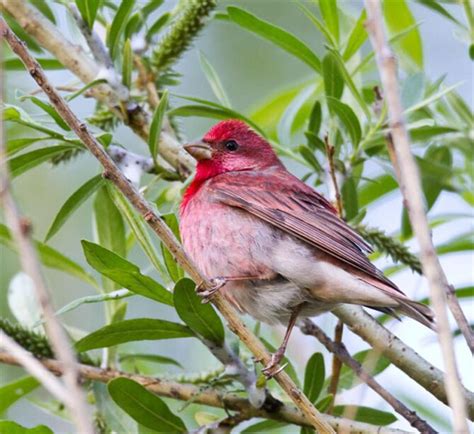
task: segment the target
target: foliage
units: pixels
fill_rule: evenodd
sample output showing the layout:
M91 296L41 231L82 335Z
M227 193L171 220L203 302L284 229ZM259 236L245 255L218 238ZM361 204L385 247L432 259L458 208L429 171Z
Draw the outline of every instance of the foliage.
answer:
M316 49L297 34L239 6L221 7L211 16L218 3L213 0L178 1L174 9L166 11L162 0L122 1L75 0L75 4L89 29L101 28L107 33L103 44L116 70L121 72L120 84L129 89L129 99L121 99L113 108L102 100L85 116L96 138L107 148L110 144L122 145L118 126L130 124L129 111L138 105L143 109L149 127L142 148L157 166L153 175L139 171L137 185L179 238L176 211L183 183L166 180L164 174L180 168L161 168L161 133L173 131L180 118L243 119L268 139L282 158L298 169L302 179L317 188L325 181L328 145L334 148L333 158L344 206L344 216L376 249L373 260L385 255L396 263L385 270L390 275L408 267L421 274L421 265L408 243L413 237L406 210L401 211L399 229L393 234L371 226L368 213L390 194L400 193L387 151L387 109L374 88L374 53L366 51L365 9L351 15L337 0L322 0L295 6L305 24L311 26L310 38L322 41L323 47ZM165 247L156 248L145 224L117 190L96 172L77 185L67 186L70 192L51 223L43 242L34 241L43 265L78 279L96 292L92 295L76 297L57 312L61 314L90 309L90 304L104 305L104 327L77 335L71 331L81 362L91 364L90 350L102 349L102 365L146 375L160 372L156 365L180 368L187 362L152 352L135 351L135 343L144 341L199 342L214 351L226 351L242 360L246 368L253 369L252 361L226 331L212 305L202 304L194 286ZM454 86L445 85L445 76L432 82L424 65L423 41L409 1L385 1L383 6L386 25L400 64L404 111L423 182L423 189L432 229L465 218L466 214L438 214L435 205L446 192L470 206L474 205L473 187L472 112ZM200 66L217 101L175 93L174 86L188 75L179 76L173 69L207 23L215 23L264 40L268 49L281 50L306 66L308 77L302 82L283 83L273 96L255 95L252 110L239 110L232 102L230 85L219 74L215 57L199 52ZM85 149L54 109L43 97L19 94L17 99L3 106L3 117L8 128L7 155L15 186L26 172L46 173L45 163L61 164L73 171ZM130 432L185 432L192 424L193 407L175 408L168 399L160 398L132 379L116 378L106 388L97 383L89 385L103 432L121 429ZM330 378L322 353L312 354L303 370L288 358L286 370L320 411L326 412L339 398L326 393ZM59 234L71 229L70 218L92 198L92 241L81 240L73 233L75 248L82 242L83 258L77 263L52 246ZM243 390L230 366L212 366L204 372L184 372L173 378L184 383L195 383L222 391L239 393ZM38 358L55 357L45 335L0 318L0 328ZM370 408L349 403L333 407L333 415L350 414L356 420L384 426L397 419L384 408ZM467 26L441 2L417 0L420 5L434 12L465 39L474 26L467 11ZM4 410L33 391L38 384L28 377L0 389ZM437 246L439 255L473 251L472 233L457 232ZM56 58L46 57L37 43L8 15L7 20L31 50L40 54L39 63L47 70L63 70ZM389 368L389 361L370 348L352 355L375 376ZM128 318L127 303L131 297L141 298L159 317ZM110 78L99 77L82 88L65 91L68 99L84 99L97 84L118 85ZM268 420L249 424L242 432L268 432L286 426L284 422ZM50 433L45 426L27 429L11 421L0 421L0 432ZM53 25L57 17L57 0L33 2ZM351 369L342 368L338 393L360 385ZM0 243L15 251L9 230L0 224ZM4 63L6 71L19 71L22 65L11 54ZM472 287L457 290L458 297L472 298ZM272 381L265 386L278 398L280 393ZM276 340L262 338L271 350Z

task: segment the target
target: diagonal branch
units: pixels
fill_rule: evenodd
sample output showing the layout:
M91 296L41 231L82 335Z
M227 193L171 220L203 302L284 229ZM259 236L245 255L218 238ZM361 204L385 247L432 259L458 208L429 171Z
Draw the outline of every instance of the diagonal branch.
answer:
M185 384L166 379L136 375L109 369L102 369L88 365L80 364L79 369L82 378L105 383L119 377L126 377L139 383L152 392L164 397L185 401L189 401L213 407L236 411L250 418L263 418L276 420L302 426L312 426L308 420L301 413L297 407L285 404L275 410L257 409L251 405L249 401L235 393L223 392L210 387L203 388L190 384ZM339 432L354 432L372 434L407 434L406 431L373 425L323 414L324 420L335 430ZM64 369L61 363L52 359L42 359L41 364L48 370L57 375L63 375ZM18 365L17 360L12 355L0 350L0 363Z
M395 151L394 156L398 170L398 180L414 232L420 246L420 257L424 274L428 280L431 292L432 307L435 313L438 327L438 335L446 372L445 380L449 403L453 411L453 428L458 432L469 432L466 420L466 405L457 368L453 343L446 306L447 299L446 295L449 291L449 285L434 248L424 206L422 189L418 169L410 147L410 141L404 120L398 81L396 60L387 44L384 31L380 0L365 0L368 18L367 28L369 33L372 45L376 54L377 63L386 98L389 116L389 123ZM466 339L472 349L472 332L461 326L462 331L467 333ZM455 320L463 322L466 318L462 315Z
M394 410L406 419L415 428L424 433L435 434L436 432L429 424L418 416L415 411L411 410L407 407L380 384L365 370L360 363L351 357L344 344L332 340L315 324L311 320L307 319L300 328L303 333L309 335L316 337L320 342L342 362L352 369L358 377L383 398L386 402L390 404Z
M118 168L114 162L84 124L75 115L61 96L49 82L43 70L39 64L28 52L25 46L10 29L4 20L0 18L0 30L13 51L20 57L30 74L48 97L51 103L64 120L101 164L104 168L104 176L113 182L122 193L142 216L174 256L177 261L195 282L202 283L204 288L212 288L211 284L198 270L185 253L171 231L161 218L155 213L149 204ZM248 330L235 311L221 296L217 295L212 301L227 321L229 327L249 349L260 362L266 364L270 362L270 356L262 342L257 339L253 333ZM274 378L316 429L323 433L331 433L333 430L304 394L297 387L285 372L281 372Z

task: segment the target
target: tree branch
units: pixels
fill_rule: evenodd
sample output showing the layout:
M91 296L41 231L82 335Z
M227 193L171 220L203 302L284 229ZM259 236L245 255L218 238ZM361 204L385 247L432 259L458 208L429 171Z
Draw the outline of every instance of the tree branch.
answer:
M424 359L410 347L394 335L360 307L346 305L348 306L341 306L331 311L349 327L351 331L358 335L375 349L377 349L396 366L403 371L421 386L442 402L448 405L447 391L444 382L444 373ZM474 421L474 394L470 391L462 387L462 393L468 405L468 409L469 417Z
M301 426L313 426L303 415L297 407L286 404L282 405L275 411L254 408L249 401L234 393L222 392L212 388L204 388L188 384L184 384L165 379L131 374L124 372L108 369L102 369L87 365L79 365L79 370L82 378L105 383L119 377L126 377L141 384L150 391L164 397L185 401L190 401L208 406L240 412L251 418L256 417L277 420ZM336 432L351 432L389 434L401 434L407 431L377 426L323 414L324 419ZM51 359L43 359L40 363L47 369L57 375L63 375L63 365L58 361ZM18 365L17 359L6 352L0 351L0 363Z
M407 420L415 428L424 433L436 434L436 432L429 424L418 416L415 411L411 410L407 407L387 390L370 375L364 369L360 363L351 357L344 344L333 341L315 324L311 320L306 319L300 328L303 333L309 335L316 337L320 342L342 362L352 369L356 375L387 402L391 405L393 409Z
M466 405L457 367L453 343L446 306L447 299L446 295L449 291L449 285L434 248L424 207L423 196L417 165L411 151L409 138L404 120L397 76L397 68L396 61L386 41L384 32L380 0L365 0L368 18L367 27L375 53L388 108L389 120L399 174L398 179L413 229L420 246L420 257L424 274L427 278L430 286L432 306L437 319L438 335L446 372L445 380L449 403L453 411L453 428L459 432L469 432L466 420ZM472 349L473 348L471 331L460 325L465 322L464 314L456 318L462 332L467 332L466 339ZM454 314L460 313L456 310Z
M42 274L40 263L31 236L31 223L20 214L10 189L10 171L8 165L4 139L3 122L0 118L0 200L3 206L5 219L18 248L20 262L24 271L32 280L37 300L45 320L45 328L52 345L54 352L58 359L62 361L66 367L64 375L65 389L70 397L64 402L68 407L71 416L79 432L86 434L93 434L94 432L89 411L83 391L78 382L78 376L77 363L68 338L65 332L57 318L49 296L49 292ZM28 353L19 351L2 331L1 335L4 345L16 354L22 362L27 363L28 369L35 369L38 375L38 366L34 366L27 358ZM6 35L5 30L7 29L5 21L0 16L0 44ZM0 105L3 105L3 87L4 81L0 70ZM1 61L2 48L0 49L0 65ZM50 383L47 387L54 387ZM60 391L56 387L56 392ZM47 377L43 378L48 381Z
M44 91L51 103L64 120L101 164L104 168L104 177L109 178L142 216L174 256L178 263L190 276L197 283L203 283L203 287L208 288L212 287L211 283L201 274L184 251L168 227L137 190L122 173L108 154L90 132L85 124L80 122L61 96L49 82L39 63L30 55L24 45L11 30L2 18L0 21L1 32L12 49L20 58L33 78ZM270 356L263 344L248 330L235 311L224 299L221 295L217 294L212 301L227 321L229 327L251 351L258 361L264 364L270 363ZM276 380L316 429L323 433L332 433L332 429L308 399L296 386L286 372L281 372L275 376Z

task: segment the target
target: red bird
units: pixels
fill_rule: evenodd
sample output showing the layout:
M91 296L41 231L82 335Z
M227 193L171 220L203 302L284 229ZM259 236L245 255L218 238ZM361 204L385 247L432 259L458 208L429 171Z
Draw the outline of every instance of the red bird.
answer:
M224 297L240 310L267 324L283 323L288 326L284 341L264 370L268 375L274 375L285 350L292 329L298 317L309 317L331 310L341 303L357 304L388 312L396 308L428 327L433 328L433 314L427 306L411 300L365 257L372 248L338 216L335 209L325 198L287 171L267 141L239 120L226 120L212 127L202 140L184 147L198 161L195 177L185 192L180 208L180 231L185 250L205 275L216 282Z

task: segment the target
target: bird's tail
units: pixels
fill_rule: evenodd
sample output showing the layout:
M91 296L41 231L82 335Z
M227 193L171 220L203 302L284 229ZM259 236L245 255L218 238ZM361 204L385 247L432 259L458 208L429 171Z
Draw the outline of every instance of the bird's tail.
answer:
M421 303L411 300L403 298L397 300L400 305L400 310L405 314L416 320L422 324L435 331L436 331L436 325L434 319L434 314L432 310L427 306Z

